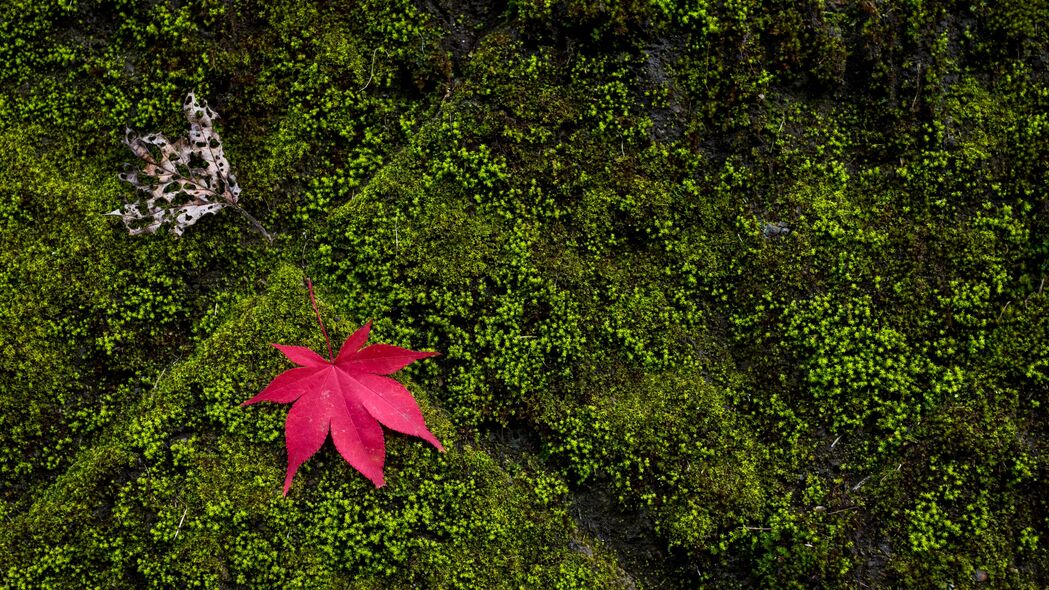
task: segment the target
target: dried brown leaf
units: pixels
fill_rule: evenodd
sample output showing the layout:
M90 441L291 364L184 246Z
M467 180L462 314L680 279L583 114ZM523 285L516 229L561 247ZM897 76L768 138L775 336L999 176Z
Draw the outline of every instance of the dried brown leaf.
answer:
M121 217L132 235L153 233L165 223L171 223L173 233L179 235L204 215L216 212L228 206L236 207L240 192L240 188L225 156L220 138L212 123L219 115L203 101L198 102L192 92L186 96L183 107L189 127L188 134L172 141L161 133L139 136L130 129L126 130L124 142L141 162L140 166L119 175L121 179L133 185L143 198L107 214Z

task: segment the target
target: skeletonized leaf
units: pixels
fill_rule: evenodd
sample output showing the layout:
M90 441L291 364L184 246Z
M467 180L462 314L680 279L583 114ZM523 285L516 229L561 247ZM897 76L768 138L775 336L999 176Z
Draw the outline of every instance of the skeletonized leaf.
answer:
M141 196L140 200L108 213L121 218L132 235L153 233L165 223L171 223L173 233L179 235L203 216L237 203L240 191L222 147L221 140L213 125L213 120L219 116L203 101L198 102L192 92L186 96L183 107L189 127L188 133L174 141L158 132L141 137L130 129L126 130L124 142L136 157L141 161L140 166L119 175L121 179L133 185Z

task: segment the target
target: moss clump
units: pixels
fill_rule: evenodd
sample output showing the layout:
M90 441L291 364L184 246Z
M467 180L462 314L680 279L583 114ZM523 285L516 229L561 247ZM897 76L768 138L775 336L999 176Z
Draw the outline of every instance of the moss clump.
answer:
M106 437L79 455L55 483L41 487L26 513L11 517L2 542L11 549L3 565L11 587L94 587L131 579L150 587L216 587L245 584L339 587L348 584L422 583L450 588L505 583L573 588L615 586L618 570L600 546L575 530L563 505L564 484L533 460L506 471L473 444L457 444L451 424L414 388L433 429L452 450L442 456L396 436L388 437L387 487L377 490L347 467L330 447L306 465L289 499L281 496L283 407L241 408L236 405L263 384L258 375L275 374L280 363L266 341L300 340L312 331L299 270L289 266L271 273L266 294L239 304L231 319L215 331L190 358L173 366ZM334 333L346 332L346 324L335 324Z

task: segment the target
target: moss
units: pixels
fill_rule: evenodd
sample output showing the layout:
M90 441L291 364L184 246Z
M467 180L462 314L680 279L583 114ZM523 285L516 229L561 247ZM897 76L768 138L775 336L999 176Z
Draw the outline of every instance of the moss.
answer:
M491 7L459 2L363 2L350 11L329 2L8 2L0 12L0 388L0 574L10 587L621 587L934 587L972 585L1031 588L1046 586L1046 284L1049 262L1045 185L1049 148L1043 2L957 5L938 1L837 4L524 1ZM238 406L283 368L269 341L322 346L300 280L311 275L336 340L371 318L377 339L444 354L403 374L448 454L390 434L387 487L374 491L327 447L304 466L290 497L281 498L283 408ZM105 213L130 197L114 173L128 157L119 142L123 129L178 131L180 98L191 89L214 105L246 207L278 237L265 246L235 216L211 215L182 237L131 238Z
M764 454L740 427L724 393L693 372L655 374L640 378L591 384L597 391L592 402L582 407L549 404L550 414L542 417L540 422L551 430L547 451L551 458L565 462L576 479L606 486L625 503L637 503L652 512L656 530L665 536L670 546L697 555L726 549L730 533L746 522L746 515L762 511L771 482L762 477Z
M120 579L138 579L148 586L218 587L227 584L331 586L388 579L460 588L516 580L522 584L567 584L560 587L598 587L615 582L616 568L598 545L584 556L568 546L576 536L560 495L540 491L565 487L537 464L508 473L474 445L458 445L451 424L414 388L432 428L451 450L443 456L397 437L388 437L387 487L376 491L328 448L305 466L289 499L280 495L282 407L242 408L236 405L261 386L251 375L275 373L280 362L264 342L289 340L313 332L299 270L287 266L271 274L266 295L242 302L235 313L190 357L163 375L107 441L78 457L59 481L43 488L27 513L11 522L4 544L38 538L4 566L14 587L106 585ZM575 586L562 578L562 571L573 572ZM335 323L333 333L346 332L346 325ZM17 564L31 562L37 565L23 571ZM74 529L64 525L72 519L82 524Z

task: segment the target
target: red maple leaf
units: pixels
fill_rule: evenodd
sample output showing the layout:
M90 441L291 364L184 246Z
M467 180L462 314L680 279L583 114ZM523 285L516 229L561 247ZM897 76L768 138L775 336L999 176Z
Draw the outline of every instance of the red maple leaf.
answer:
M388 376L416 360L440 354L435 352L419 352L385 344L366 345L371 325L370 321L347 338L334 360L327 360L307 347L272 344L298 366L279 375L257 395L241 405L247 405L262 401L293 403L286 420L286 439L288 466L283 495L288 493L297 468L321 448L330 431L336 448L344 459L378 487L384 485L383 467L385 455L384 436L380 423L393 430L422 438L444 452L443 447L426 426L418 405L408 390ZM331 359L331 345L318 312L317 318L328 345L328 352ZM312 304L317 312L311 283L307 280Z

